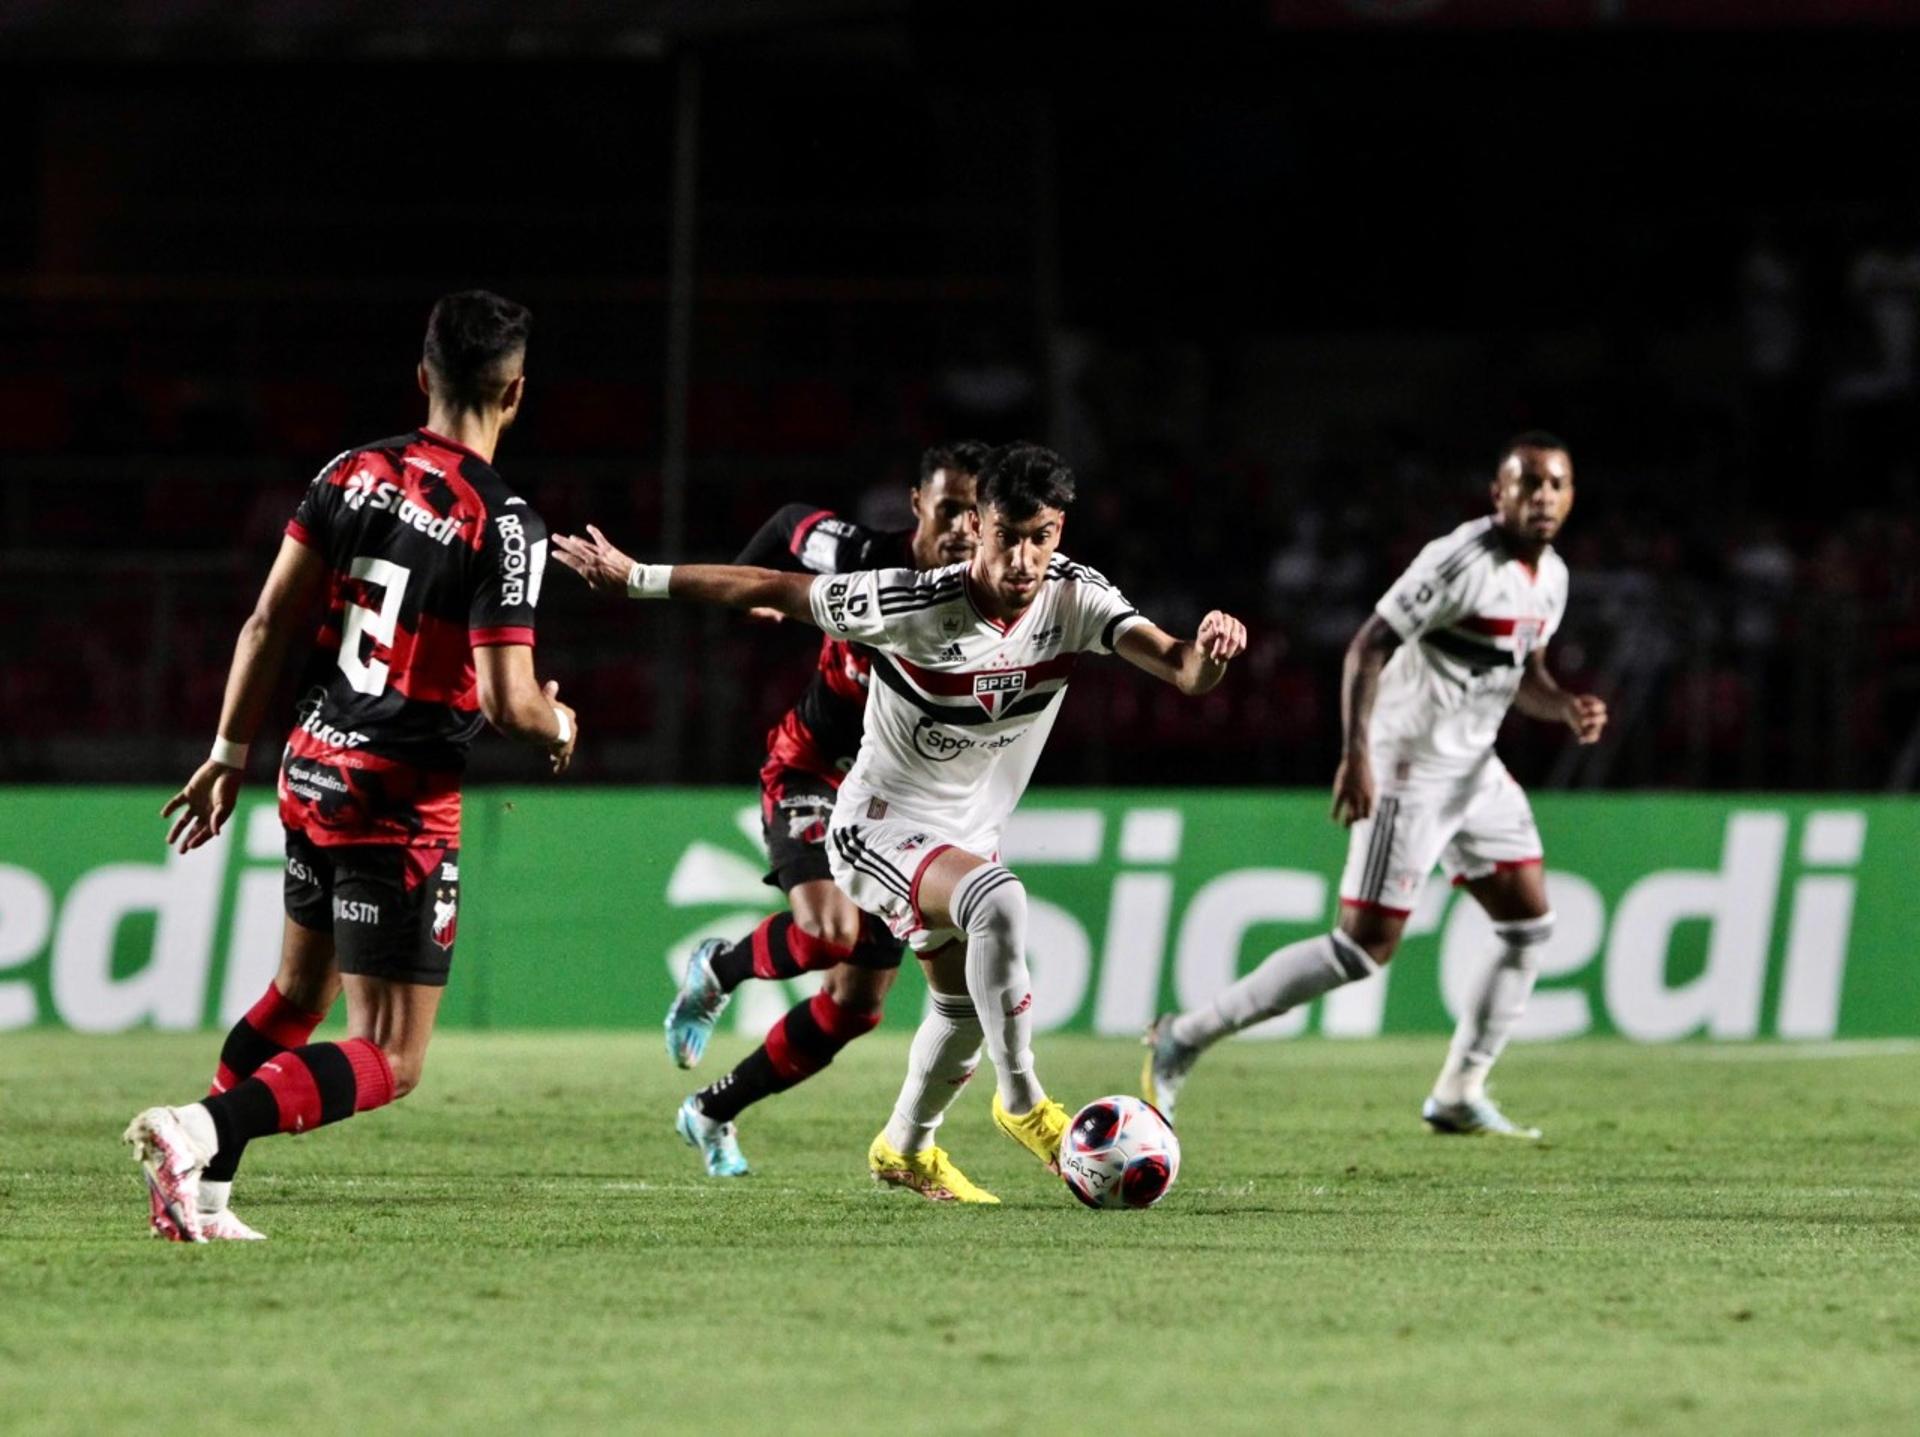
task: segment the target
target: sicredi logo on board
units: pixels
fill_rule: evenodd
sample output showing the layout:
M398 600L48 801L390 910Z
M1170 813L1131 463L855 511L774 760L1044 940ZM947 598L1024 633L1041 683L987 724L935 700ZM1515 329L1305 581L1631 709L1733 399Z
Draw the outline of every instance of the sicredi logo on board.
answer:
M1914 811L1885 801L1744 803L1539 796L1557 924L1520 1035L1541 1040L1610 1032L1649 1042L1694 1036L1811 1038L1920 1031L1902 958L1885 940L1903 924L1905 883L1890 876L1913 846ZM1028 884L1036 1023L1133 1036L1165 1005L1201 1003L1275 946L1329 923L1341 850L1318 795L1195 794L1166 799L1088 799L1025 808L1004 833L1001 856ZM248 1007L271 978L279 951L286 866L283 835L271 796L252 797L221 839L183 859L141 827L149 794L16 791L5 796L10 823L0 834L0 1030L49 1023L92 1032L223 1025ZM609 1009L605 984L583 974L581 1008L598 1022L649 1024L673 992L673 967L699 937L749 931L780 899L764 885L758 809L721 794L631 793L541 800L626 842L580 851L556 874L551 845L476 823L462 865L487 874L464 982L542 960L526 935L550 931L552 916L617 891L641 929L674 935ZM1483 912L1436 876L1415 897L1405 953L1383 972L1265 1026L1259 1037L1444 1030L1494 944ZM771 983L735 1004L728 1022L765 1026L793 1000ZM495 1002L487 1021L512 1027L513 1006ZM658 886L632 887L633 872L666 874ZM1649 833L1664 836L1649 863Z

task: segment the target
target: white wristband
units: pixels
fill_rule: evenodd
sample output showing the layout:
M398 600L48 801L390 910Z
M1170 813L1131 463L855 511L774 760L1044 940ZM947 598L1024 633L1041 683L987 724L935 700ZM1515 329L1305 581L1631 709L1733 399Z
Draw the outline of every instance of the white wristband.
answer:
M668 597L668 584L674 566L665 564L648 564L636 561L629 572L627 584L628 597L639 599L663 599Z
M215 736L210 755L211 760L229 768L239 770L246 766L249 749L249 745L232 742L221 736Z
M558 732L552 743L556 747L564 746L572 741L574 729L570 718L566 711L556 707L553 712L557 724Z

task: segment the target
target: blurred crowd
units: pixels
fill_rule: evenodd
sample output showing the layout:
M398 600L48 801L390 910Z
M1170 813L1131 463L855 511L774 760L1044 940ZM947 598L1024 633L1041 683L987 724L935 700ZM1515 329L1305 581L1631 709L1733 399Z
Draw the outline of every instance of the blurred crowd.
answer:
M1090 330L1055 333L1037 356L991 301L972 305L942 367L886 348L897 316L841 314L844 353L783 359L778 334L759 338L756 364L693 385L686 557L725 557L777 505L802 498L895 526L922 443L943 436L1050 436L1082 475L1066 545L1174 632L1223 606L1249 619L1254 646L1232 682L1196 705L1113 663L1083 666L1045 774L1053 782L1323 783L1336 757L1340 652L1376 597L1423 543L1479 512L1504 433L1538 423L1566 435L1580 486L1562 549L1574 575L1569 618L1550 659L1565 682L1603 692L1616 717L1608 743L1585 752L1520 719L1503 739L1510 764L1529 782L1568 785L1912 788L1920 770L1920 545L1914 462L1920 246L1881 231L1823 257L1758 224L1717 308L1652 351L1631 319L1587 333L1422 341L1379 335L1136 346ZM205 743L234 633L306 476L344 443L405 427L419 408L408 384L414 296L389 300L394 353L373 363L330 342L327 324L289 303L249 338L196 302L62 300L59 324L18 325L8 367L40 381L0 386L7 479L0 511L0 628L9 636L0 711L0 768L9 778L168 778ZM745 783L758 761L761 736L803 683L812 641L718 615L597 608L556 568L543 603L543 658L590 726L579 769L588 779ZM634 322L618 307L558 304L545 311L531 404L499 462L560 530L596 520L637 551L660 551L659 376L606 364L596 333ZM1460 374L1471 371L1483 402L1462 404ZM482 750L483 772L516 759Z

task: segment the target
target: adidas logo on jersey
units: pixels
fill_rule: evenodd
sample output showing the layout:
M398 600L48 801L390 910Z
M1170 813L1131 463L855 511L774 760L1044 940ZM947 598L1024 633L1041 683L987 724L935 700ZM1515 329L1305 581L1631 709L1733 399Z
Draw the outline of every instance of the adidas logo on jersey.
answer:
M936 662L955 662L962 661L963 657L961 645L956 642L948 645L938 654Z

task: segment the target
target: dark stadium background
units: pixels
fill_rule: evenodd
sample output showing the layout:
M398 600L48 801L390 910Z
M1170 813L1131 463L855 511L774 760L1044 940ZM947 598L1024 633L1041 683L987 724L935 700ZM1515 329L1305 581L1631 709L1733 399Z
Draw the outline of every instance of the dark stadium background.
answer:
M485 284L534 307L530 402L499 463L559 530L593 520L648 557L726 557L771 508L802 497L878 520L896 512L920 446L948 435L1054 441L1083 479L1066 546L1176 630L1221 605L1249 620L1254 649L1223 689L1194 706L1111 663L1078 678L1041 781L1324 784L1334 767L1339 651L1375 596L1420 543L1477 511L1502 438L1541 425L1571 442L1581 494L1563 545L1574 588L1554 667L1613 704L1610 738L1590 753L1517 719L1502 744L1520 779L1535 786L1912 789L1920 779L1920 549L1915 448L1920 369L1919 49L1898 5L1356 0L1221 8L1200 25L1116 7L1055 13L1044 31L1004 13L816 0L816 4L348 6L0 5L0 779L177 781L205 751L233 638L304 481L338 449L420 421L411 375L428 303L443 290ZM716 614L596 605L555 565L542 607L541 667L581 709L580 779L752 784L764 731L802 685L812 642ZM538 765L505 744L479 746L478 772L529 775ZM1729 10L1809 28L1711 29Z

